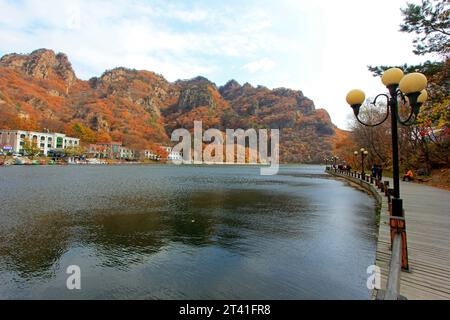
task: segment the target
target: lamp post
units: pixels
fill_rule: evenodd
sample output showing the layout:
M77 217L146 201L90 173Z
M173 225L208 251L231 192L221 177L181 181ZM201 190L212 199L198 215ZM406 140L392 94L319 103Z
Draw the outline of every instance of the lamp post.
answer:
M339 159L339 157L338 156L334 156L333 155L332 160L334 164L334 168L337 169L337 162Z
M361 161L361 177L364 181L365 177L365 159L368 155L369 154L368 151L363 148L362 147L360 151L361 153Z
M359 153L357 152L359 151L355 151L354 154L354 162L355 170L356 172L357 164L357 158Z
M366 123L359 118L360 109L366 99L364 91L358 90L353 90L348 93L347 98L347 102L352 108L359 123L369 127L376 127L387 121L391 114L392 155L393 165L393 170L394 192L392 202L392 213L393 217L404 218L403 207L403 202L400 196L400 179L399 162L398 139L398 123L407 126L413 125L420 111L421 107L428 97L426 89L428 81L426 77L420 73L411 73L406 76L400 68L392 68L385 71L382 77L382 82L387 88L390 94L381 94L376 97L372 103L374 106L380 98L386 98L386 116L381 122L373 124ZM399 107L399 100L408 105L410 112L409 116L406 120L401 118L398 111ZM405 270L409 268L406 255L404 258L402 266ZM399 222L403 227L402 236L404 236L404 243L406 246L406 235L403 224Z
M328 158L326 159L327 163L327 167L328 165L331 170L332 168L331 169L333 162L333 158L331 157L332 158Z

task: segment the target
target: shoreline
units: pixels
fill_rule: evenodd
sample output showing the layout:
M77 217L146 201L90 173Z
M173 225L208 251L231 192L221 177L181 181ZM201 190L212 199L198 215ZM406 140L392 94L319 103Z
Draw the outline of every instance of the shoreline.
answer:
M144 166L170 166L205 167L234 167L238 166L253 167L270 167L270 164L262 163L255 164L249 163L184 163L178 164L171 162L107 162L105 163L39 163L24 163L20 164L16 163L4 164L0 164L0 168L3 167L19 166L20 167L44 167L42 166L49 167L58 166L62 167L71 166L119 166L123 165ZM316 166L320 167L324 165L318 164L292 163L282 163L278 165L283 167L296 166Z
M374 264L381 268L378 263L379 259L379 250L381 246L380 240L381 238L382 224L383 216L390 213L385 213L389 210L388 207L389 207L387 199L381 195L375 187L369 183L358 179L343 175L330 171L326 171L326 173L337 179L347 183L350 187L357 189L366 193L370 195L375 199L376 205L375 209L377 230L376 235L376 242L377 240L375 255L375 259ZM377 289L373 289L371 293L372 300L376 300L378 291ZM386 284L383 282L384 288Z

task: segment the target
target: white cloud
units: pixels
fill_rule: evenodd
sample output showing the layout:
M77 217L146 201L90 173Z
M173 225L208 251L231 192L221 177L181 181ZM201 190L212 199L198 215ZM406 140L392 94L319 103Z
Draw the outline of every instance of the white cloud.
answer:
M250 10L243 12L239 23L235 23L236 12L225 9L213 8L178 7L166 2L155 1L151 2L138 1L128 2L115 0L111 1L64 1L46 0L38 2L29 0L18 3L0 0L0 53L19 52L26 53L38 48L44 47L67 53L73 63L78 76L86 79L107 68L113 68L117 66L134 67L141 69L149 68L164 75L171 80L175 80L179 77L192 77L202 72L206 77L221 67L220 57L251 57L265 45L262 35L254 33L267 27L270 23L265 15L258 10L254 13ZM191 30L181 24L188 23L197 27ZM212 66L211 59L215 60Z
M271 70L274 68L275 64L273 61L268 58L262 58L262 59L248 63L243 66L243 68L251 73L262 72L266 72Z
M197 9L190 11L192 10L178 10L174 9L169 12L170 16L178 19L182 21L191 22L197 22L206 20L208 17L208 12L205 10Z
M293 70L297 70L297 80L295 72L283 72L290 75L288 83L294 84L295 88L300 89L310 98L314 100L317 107L326 108L330 114L335 124L342 128L348 128L348 118L353 119L352 109L346 104L345 97L349 89L360 88L370 97L386 91L380 80L373 77L366 67L370 65L400 65L404 63L414 64L425 61L428 57L417 57L412 52L412 36L399 32L399 26L402 21L400 8L405 6L405 0L389 0L369 1L351 0L335 1L317 0L313 2L299 1L286 2L293 13L297 10L310 12L316 21L321 21L321 26L313 25L314 21L309 22L311 29L306 32L316 38L306 44L314 47L297 50L298 54L305 50L309 53L306 60L295 62L291 60Z
M350 88L359 87L367 91L368 96L384 90L378 79L373 78L367 70L367 65L414 63L425 60L412 54L411 37L398 32L401 19L400 8L405 5L404 0L387 0L371 1L349 0L336 1L330 0L285 0L274 2L263 0L212 2L191 1L173 2L158 0L147 1L53 0L28 0L16 1L0 0L0 54L15 52L26 53L43 47L67 53L79 77L85 79L101 74L104 70L120 66L151 70L162 74L171 81L202 75L221 85L230 79L273 87L283 86L301 90L320 107L325 107L330 113L334 122L344 128L351 111L345 104L345 95Z
M68 16L67 26L69 29L73 29L78 30L81 28L81 9L79 6L73 5L71 6L73 7L69 7L69 14L68 12L69 18Z

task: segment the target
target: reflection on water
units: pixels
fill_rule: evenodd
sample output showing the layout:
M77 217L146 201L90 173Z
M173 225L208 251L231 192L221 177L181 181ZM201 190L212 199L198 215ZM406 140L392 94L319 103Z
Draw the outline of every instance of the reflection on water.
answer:
M277 177L260 177L257 168L237 167L175 167L143 166L139 167L57 167L1 168L0 176L0 298L117 299L336 299L346 298L368 299L365 269L373 263L375 251L375 226L374 201L365 194L355 190L338 181L325 178L320 167L284 167ZM65 286L66 268L74 263L82 269L82 291L69 292Z
M63 216L49 215L41 216L37 221L28 221L14 229L0 234L0 257L4 258L8 268L11 268L19 273L21 277L25 278L29 277L51 275L52 266L57 263L62 254L66 251L69 243L69 233L60 231L67 228L67 222Z

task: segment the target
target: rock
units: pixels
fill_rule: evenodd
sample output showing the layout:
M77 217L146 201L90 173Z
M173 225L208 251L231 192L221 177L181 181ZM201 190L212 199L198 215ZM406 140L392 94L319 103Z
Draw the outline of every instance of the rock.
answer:
M43 49L39 49L28 55L16 54L12 54L6 55L0 59L0 66L10 68L23 73L34 78L48 80L54 78L62 80L69 86L73 85L77 79L70 63L66 55L61 53L56 55L52 50Z
M65 95L56 90L52 89L50 90L48 90L47 92L50 96L57 97L61 97Z
M98 114L94 114L90 116L90 121L89 119L90 126L93 130L98 131L102 130L103 131L109 132L110 130L110 126L108 122L104 119L102 115Z
M195 108L202 106L207 106L211 108L215 107L214 101L210 91L208 90L207 86L197 85L193 85L195 86L190 86L182 90L180 96L178 104L179 109L183 111L189 111Z

